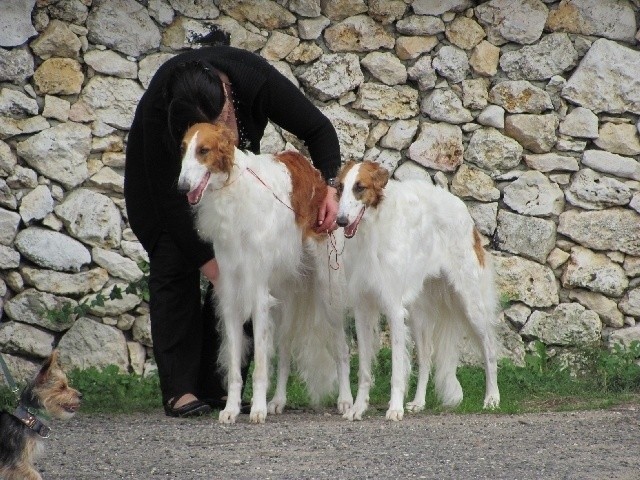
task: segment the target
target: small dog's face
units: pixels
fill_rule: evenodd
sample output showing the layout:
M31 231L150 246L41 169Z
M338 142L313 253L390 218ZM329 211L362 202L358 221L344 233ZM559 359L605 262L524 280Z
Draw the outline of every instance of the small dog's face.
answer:
M80 406L82 396L80 392L70 387L68 383L67 377L61 368L58 361L58 353L55 349L50 357L45 361L35 379L33 389L33 394L39 401L46 412L53 417L63 419L71 418L76 412Z
M182 159L182 166L178 181L178 189L187 191L187 197L190 205L197 205L200 201L205 190L211 183L215 183L214 188L220 188L229 177L233 166L235 144L233 132L226 126L220 123L213 124L205 123L198 123L189 128L185 134L181 145Z
M384 195L383 191L389 179L389 172L378 163L367 161L356 163L350 160L341 169L337 178L337 187L339 198L339 204L337 220L337 224L344 228L344 234L348 239L354 236L367 207L377 207Z

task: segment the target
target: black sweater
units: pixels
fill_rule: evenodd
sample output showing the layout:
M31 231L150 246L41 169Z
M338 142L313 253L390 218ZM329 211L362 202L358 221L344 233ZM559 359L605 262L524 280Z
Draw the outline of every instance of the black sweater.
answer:
M300 138L307 146L313 163L326 179L335 176L340 164L340 153L337 135L329 120L311 103L299 89L262 58L248 51L226 46L215 46L184 52L169 60L159 68L138 105L127 141L124 191L129 222L134 232L146 250L150 253L162 230L168 232L190 262L185 268L198 268L213 257L213 247L199 238L195 230L193 215L185 194L177 192L177 180L180 169L179 147L170 138L167 123L167 103L163 96L163 88L172 66L179 62L199 59L227 74L232 85L238 129L241 133L240 148L259 153L260 141L269 120Z

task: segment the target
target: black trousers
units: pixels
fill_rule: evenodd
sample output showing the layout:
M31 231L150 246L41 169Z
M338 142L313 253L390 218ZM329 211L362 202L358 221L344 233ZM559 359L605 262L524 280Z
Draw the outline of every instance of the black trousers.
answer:
M218 320L213 302L213 290L210 283L203 304L200 286L200 270L184 268L187 263L168 233L163 233L149 254L150 264L149 282L151 330L154 355L158 369L163 404L173 397L179 397L188 392L203 400L218 400L226 394L226 385L218 367L217 362L221 339L217 326ZM251 337L251 325L248 321L244 327L245 335ZM243 381L247 378L248 364L242 370Z

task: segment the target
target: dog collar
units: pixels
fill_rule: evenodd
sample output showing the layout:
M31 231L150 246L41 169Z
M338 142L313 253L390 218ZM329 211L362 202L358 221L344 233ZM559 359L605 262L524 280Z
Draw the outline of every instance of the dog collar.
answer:
M25 425L36 433L43 438L48 438L50 434L50 428L39 419L36 415L32 413L26 408L22 405L18 405L13 415L25 424Z

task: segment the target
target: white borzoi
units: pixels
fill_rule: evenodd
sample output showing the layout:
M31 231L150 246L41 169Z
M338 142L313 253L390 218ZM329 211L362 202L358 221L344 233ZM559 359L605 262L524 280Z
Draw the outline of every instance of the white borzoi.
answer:
M202 238L213 243L220 273L215 292L222 321L223 341L219 360L227 375L228 397L226 405L219 418L221 423L234 423L239 413L242 387L241 366L244 348L243 325L250 317L253 323L254 347L253 395L250 415L250 422L264 423L267 413L281 413L286 403L286 386L292 357L314 402L332 390L338 380L338 410L345 413L353 404L349 381L349 355L344 328L343 271L329 266L328 235L314 232L319 206L328 189L319 173L304 156L296 152L258 155L236 149L231 131L223 125L202 123L191 127L184 136L182 165L178 187L188 190L188 200L194 206L198 231ZM270 364L274 343L279 353L278 378L274 396L267 406L266 400ZM276 322L272 326L271 313Z
M406 317L414 336L419 367L417 391L413 400L406 405L409 411L423 410L425 403L425 394L433 357L435 365L435 390L445 406L456 406L462 399L462 389L456 377L460 340L467 330L481 346L484 358L486 378L485 409L499 406L499 393L497 382L496 350L493 329L496 319L497 300L490 258L481 245L479 234L464 203L452 194L423 180L390 181L388 172L375 162L348 163L342 168L338 177L339 206L338 221L347 238L345 267L347 279L348 302L354 309L360 363L358 391L354 405L344 416L351 420L360 420L368 405L371 382L371 365L376 349L376 333L380 312L385 315L390 329L392 358L391 396L386 418L392 420L402 420L404 412L403 404L410 367L409 363L405 322Z

